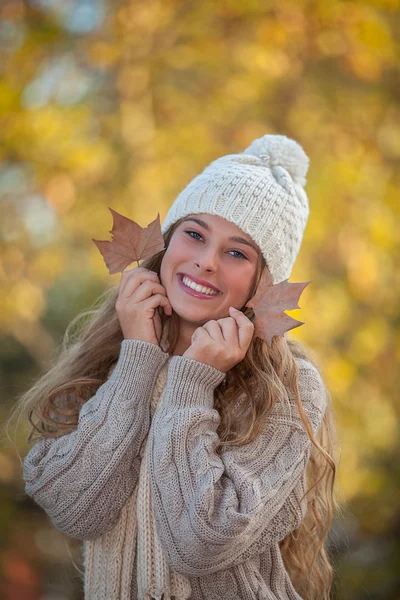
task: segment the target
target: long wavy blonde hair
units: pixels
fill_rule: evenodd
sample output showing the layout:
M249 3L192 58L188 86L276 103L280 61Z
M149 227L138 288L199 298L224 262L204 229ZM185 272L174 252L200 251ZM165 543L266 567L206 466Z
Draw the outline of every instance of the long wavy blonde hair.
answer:
M327 539L335 511L342 510L333 493L336 473L336 435L331 396L325 385L328 402L324 417L316 438L302 406L298 385L298 366L295 358L303 358L320 370L303 344L285 337L275 336L271 347L258 337L253 337L244 359L230 370L215 391L215 408L220 412L221 420L217 431L220 439L218 453L224 446L244 445L255 439L261 431L275 402L289 390L294 394L299 414L313 446L307 469L307 511L301 524L279 543L284 563L292 582L299 595L308 600L329 600L333 579L333 570L328 556ZM105 291L88 310L82 312L68 325L58 355L50 369L37 380L35 384L20 397L9 421L25 419L30 423L29 443L41 437L59 437L76 429L80 408L107 379L111 369L117 362L123 337L115 307L119 286L114 286ZM179 317L174 311L171 317L166 317L162 309L158 309L163 329L168 318L168 352L172 355L179 338ZM162 260L175 230L180 224L180 219L164 234L165 249L143 262L141 266L160 274ZM266 261L260 256L255 282L249 298L254 295ZM255 315L252 309L242 307L242 311L253 323ZM242 397L238 411L232 408ZM62 415L62 420L51 416Z

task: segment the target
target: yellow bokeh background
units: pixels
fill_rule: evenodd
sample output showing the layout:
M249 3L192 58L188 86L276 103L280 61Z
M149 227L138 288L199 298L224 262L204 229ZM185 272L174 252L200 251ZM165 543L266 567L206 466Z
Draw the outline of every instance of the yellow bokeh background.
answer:
M255 138L272 132L298 139L311 159L306 188L311 213L290 282L312 281L301 296L300 308L287 313L305 324L291 331L290 336L305 343L317 361L332 397L338 433L337 494L347 511L347 519L336 523L332 538L337 599L399 600L400 510L399 380L397 375L400 356L399 306L400 204L400 110L399 61L400 1L392 0L310 2L282 0L181 3L176 0L154 0L92 3L92 13L76 12L84 3L7 1L0 6L0 191L1 203L0 306L2 417L5 421L15 401L50 364L69 322L107 288L118 283L119 275L110 276L92 239L108 239L112 223L109 206L145 226L160 213L161 223L177 194L209 163L221 155L243 151ZM40 516L41 536L18 516L34 508L24 496L20 462L7 440L0 449L1 506L5 515L0 523L5 540L2 555L2 598L43 597L50 584L43 572L71 564L59 534ZM63 598L81 598L72 576L59 592ZM24 427L18 433L19 451L26 451ZM28 553L23 538L33 539ZM21 588L21 573L25 573L26 588Z

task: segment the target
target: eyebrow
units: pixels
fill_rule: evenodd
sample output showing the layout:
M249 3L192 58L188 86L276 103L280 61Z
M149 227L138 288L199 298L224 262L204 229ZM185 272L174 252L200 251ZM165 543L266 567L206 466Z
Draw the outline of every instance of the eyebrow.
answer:
M235 242L244 244L254 249L258 255L259 251L258 248L253 244L244 238L236 236L232 236L228 238L228 239ZM198 218L190 217L186 217L182 222L192 221L196 223L208 231L210 231L210 227L207 223L202 220Z

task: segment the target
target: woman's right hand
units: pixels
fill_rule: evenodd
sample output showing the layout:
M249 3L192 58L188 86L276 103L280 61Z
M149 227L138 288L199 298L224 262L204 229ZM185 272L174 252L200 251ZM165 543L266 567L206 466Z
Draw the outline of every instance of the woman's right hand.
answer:
M140 266L123 272L121 277L117 301L115 306L124 338L146 341L159 345L161 333L161 319L157 307L163 307L165 314L172 315L172 308L165 289L160 283L158 274Z

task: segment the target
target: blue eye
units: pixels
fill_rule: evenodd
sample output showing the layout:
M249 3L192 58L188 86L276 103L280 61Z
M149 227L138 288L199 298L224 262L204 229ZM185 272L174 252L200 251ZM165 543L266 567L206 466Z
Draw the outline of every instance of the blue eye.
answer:
M199 233L194 231L185 231L185 233L192 234L192 233L200 236L201 237Z
M195 238L189 234L194 234L199 236L201 238L202 237L198 232L190 230L186 230L185 233L187 233L193 239L199 239L199 238ZM240 255L235 257L238 258L248 260L246 256L242 253L240 251L234 250L230 252L234 252Z
M247 257L240 252L241 251L234 250L231 252L235 252L239 254L240 256L237 258L242 258L246 260L247 260Z

